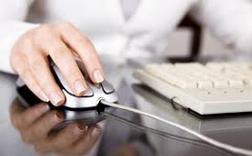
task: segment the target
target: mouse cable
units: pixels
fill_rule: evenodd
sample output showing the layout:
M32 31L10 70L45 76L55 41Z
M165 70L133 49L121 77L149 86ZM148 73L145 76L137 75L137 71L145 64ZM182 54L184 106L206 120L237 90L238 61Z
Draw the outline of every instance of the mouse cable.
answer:
M199 133L179 124L172 122L155 115L145 112L139 110L131 107L129 107L115 103L110 102L103 100L101 100L101 103L107 106L117 108L135 113L149 117L165 123L180 129L189 133L208 143L212 145L231 152L244 155L252 155L252 151L250 150L244 149L227 144L221 142L206 136Z

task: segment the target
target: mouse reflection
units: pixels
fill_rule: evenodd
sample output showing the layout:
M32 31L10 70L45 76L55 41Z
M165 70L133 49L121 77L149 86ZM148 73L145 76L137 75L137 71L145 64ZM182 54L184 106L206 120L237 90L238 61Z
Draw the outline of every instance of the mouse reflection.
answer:
M64 122L64 115L62 112L54 110L50 110L46 103L40 103L34 106L28 108L24 107L18 99L15 99L10 108L10 115L11 121L13 125L19 132L24 142L32 145L37 152L43 154L50 153L54 153L58 155L80 155L88 153L90 149L94 146L102 132L102 128L96 124L87 126L82 122L75 122L69 123L63 127L59 129L54 129Z

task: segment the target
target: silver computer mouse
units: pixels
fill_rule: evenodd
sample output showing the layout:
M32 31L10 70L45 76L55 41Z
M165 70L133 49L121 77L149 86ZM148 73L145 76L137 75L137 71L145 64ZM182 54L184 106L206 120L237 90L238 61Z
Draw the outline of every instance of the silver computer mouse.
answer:
M52 63L51 65L51 69L55 79L65 96L65 102L63 106L68 109L88 109L92 108L97 107L101 100L105 100L109 102L116 102L118 101L118 97L113 87L109 82L105 80L101 83L97 84L93 84L88 77L85 78L89 87L89 88L84 95L80 96L76 96L68 86L61 73L56 65ZM19 78L17 81L17 87L20 88L24 87L25 85L21 79ZM79 67L84 75L85 75L84 71L82 66L78 62Z
M101 83L97 84L92 83L90 79L86 76L85 75L85 71L83 65L79 62L77 62L77 63L87 82L89 88L84 95L80 96L76 96L68 86L57 66L53 63L51 63L51 70L57 83L63 92L65 96L65 102L64 107L71 109L89 109L95 107L97 107L101 100L104 100L110 102L116 102L118 101L118 97L113 87L109 82L105 80ZM19 78L18 77L17 84L17 88L20 89L25 87L27 88L24 82Z
M111 112L113 109L108 107L101 104L100 103L101 100L105 100L109 102L118 102L118 97L116 92L112 85L106 80L99 84L93 84L85 75L89 89L83 96L78 96L74 95L70 88L69 88L57 66L51 63L51 70L57 83L65 95L65 101L64 105L57 107L53 106L50 102L48 103L51 109L55 109L64 112L65 122L76 120L84 120L88 124L95 123L105 118L102 114L103 111ZM18 96L24 106L29 107L37 104L42 101L32 93L22 80L18 77L17 84L17 90ZM80 69L85 76L84 66L79 62L77 62Z
M90 79L86 77L87 83L89 88L84 95L80 96L76 96L68 86L61 73L56 65L52 65L52 70L55 76L55 78L58 84L61 88L66 98L64 106L69 108L76 109L74 108L83 109L88 108L97 107L101 100L104 100L110 102L116 102L118 101L118 97L113 87L109 82L105 80L101 83L97 84L93 84L90 80ZM83 70L79 64L80 69L83 73L83 75L85 75Z

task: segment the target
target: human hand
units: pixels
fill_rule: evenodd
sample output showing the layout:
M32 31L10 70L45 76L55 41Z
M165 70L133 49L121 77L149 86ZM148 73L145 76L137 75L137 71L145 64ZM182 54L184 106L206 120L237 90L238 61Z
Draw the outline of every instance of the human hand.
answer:
M32 92L42 100L46 102L50 100L53 105L57 106L64 103L64 95L55 81L49 67L48 55L49 55L60 70L68 85L76 95L82 95L88 88L83 76L75 61L75 57L80 57L85 66L85 67L90 78L94 83L98 83L104 81L104 75L102 67L97 55L94 47L89 39L81 34L74 26L69 23L59 23L55 24L45 24L28 31L19 38L15 43L12 49L10 61L13 69L21 78Z
M44 103L41 103L29 108L24 108L17 99L10 107L10 117L12 122L14 126L19 132L24 142L30 144L34 147L37 152L44 154L49 152L54 153L58 155L81 155L86 153L93 147L100 135L102 131L100 127L96 125L89 127L81 123L73 123L69 124L64 128L57 131L51 131L64 120L64 116L60 112L54 111L49 111L48 105Z

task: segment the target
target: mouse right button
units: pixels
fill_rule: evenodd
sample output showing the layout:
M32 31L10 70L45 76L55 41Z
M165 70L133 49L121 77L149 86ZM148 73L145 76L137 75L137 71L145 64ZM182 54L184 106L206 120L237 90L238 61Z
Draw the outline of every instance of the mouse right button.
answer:
M102 84L102 88L103 90L106 94L110 94L110 93L114 92L114 88L113 87L110 83L105 80L100 84Z

